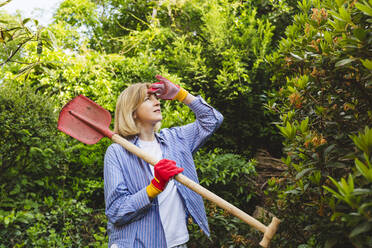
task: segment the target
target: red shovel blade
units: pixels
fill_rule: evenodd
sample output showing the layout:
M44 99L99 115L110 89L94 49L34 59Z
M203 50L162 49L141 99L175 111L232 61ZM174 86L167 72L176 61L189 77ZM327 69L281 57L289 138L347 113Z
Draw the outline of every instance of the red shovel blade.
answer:
M79 95L65 105L61 111L59 116L58 125L58 129L63 132L80 141L86 144L93 144L97 143L100 139L106 136L110 138L112 137L113 133L109 128L111 121L111 116L109 112L88 98L82 95Z

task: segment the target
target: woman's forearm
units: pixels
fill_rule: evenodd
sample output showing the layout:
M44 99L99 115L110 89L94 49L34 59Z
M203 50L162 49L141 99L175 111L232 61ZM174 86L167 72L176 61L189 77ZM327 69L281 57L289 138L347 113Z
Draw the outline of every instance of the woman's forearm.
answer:
M197 98L193 95L189 93L188 93L186 97L183 101L183 103L188 105L189 104L194 100Z

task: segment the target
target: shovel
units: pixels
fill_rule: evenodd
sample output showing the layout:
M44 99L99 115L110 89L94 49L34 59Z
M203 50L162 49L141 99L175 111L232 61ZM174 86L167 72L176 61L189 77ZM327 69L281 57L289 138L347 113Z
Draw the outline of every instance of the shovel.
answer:
M119 144L129 151L150 164L155 165L158 161L130 142L119 135L112 132L109 128L111 121L111 116L109 112L88 98L82 95L76 97L64 106L60 113L58 123L58 129L76 139L86 144L94 144L104 137L108 137L114 142ZM268 227L257 220L223 199L182 174L179 174L174 177L176 180L200 195L206 199L210 200L218 206L222 208L258 230L264 233L263 238L260 243L261 246L267 248L277 229L280 222L278 218L274 217Z

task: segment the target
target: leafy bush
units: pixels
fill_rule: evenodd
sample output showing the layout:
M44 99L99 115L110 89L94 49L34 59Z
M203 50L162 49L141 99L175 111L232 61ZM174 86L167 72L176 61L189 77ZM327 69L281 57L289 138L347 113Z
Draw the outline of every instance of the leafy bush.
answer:
M221 151L215 150L210 152L200 151L195 157L195 161L200 180L200 184L207 188L219 196L247 213L252 213L254 209L256 200L255 193L256 192L254 180L256 174L255 169L255 160L247 161L242 157L238 155L226 153L221 153ZM206 201L205 203L209 225L211 232L211 236L209 239L201 232L196 224L189 225L190 235L189 247L245 247L259 243L258 238L262 235L257 235L258 231L256 231L248 225L211 202Z
M372 223L371 219L372 209L372 202L371 198L372 192L372 129L366 127L364 133L360 133L358 135L352 135L351 137L357 147L363 152L363 156L358 156L355 159L355 167L352 174L350 173L346 179L341 177L341 181L337 181L333 178L329 177L337 190L335 190L327 186L322 186L327 190L337 199L337 202L330 201L330 206L334 212L331 219L339 219L346 224L348 235L354 246L359 247L372 247Z
M102 177L103 155L109 142L105 140L94 146L86 146L56 132L56 109L78 94L85 94L110 111L114 112L116 97L129 84L140 81L153 82L155 74L163 74L195 94L200 94L225 115L225 122L196 159L201 183L225 199L247 212L251 213L256 202L253 161L248 162L242 157L228 152L251 156L257 148L264 147L279 154L282 147L277 134L281 133L284 140L283 160L289 169L281 178L273 178L268 181L266 204L283 221L272 245L278 247L371 247L370 232L370 150L360 144L368 144L372 116L371 71L371 1L327 0L277 1L163 1L157 5L150 1L81 1L65 1L56 14L56 22L40 34L43 42L28 42L17 58L21 62L16 66L4 65L0 90L0 177L2 184L0 188L0 246L101 246L108 240L104 232ZM210 203L206 203L213 240L207 240L194 225L190 226L191 234L190 246L217 247L253 247L261 236L247 226ZM163 107L165 111L164 127L186 124L194 119L187 107L174 103L166 102ZM9 49L0 54L2 61L16 45L7 34L3 43ZM271 52L287 23L291 22L275 53ZM15 77L21 65L26 77ZM106 10L98 20L97 10ZM224 149L207 152L212 146ZM41 49L46 46L51 48L53 42L55 50ZM367 123L366 131L357 135ZM278 128L268 123L275 120ZM285 18L295 13L293 19Z
M212 142L217 143L227 151L252 155L259 146L264 146L277 153L280 151L280 140L276 130L268 123L274 119L263 107L266 97L266 92L271 84L264 61L272 46L272 39L274 27L265 15L261 15L256 10L269 3L249 3L238 1L209 1L199 0L175 2L164 1L157 4L142 0L135 3L123 1L112 1L97 2L96 9L107 9L99 23L92 21L90 16L73 16L81 1L75 4L67 0L62 8L72 8L57 11L56 18L59 24L63 22L69 27L78 28L84 25L90 30L89 39L84 44L95 51L93 52L78 46L75 51L83 57L87 51L93 55L87 62L77 63L75 68L69 65L60 72L54 75L51 82L44 80L53 87L57 86L60 92L75 90L80 92L87 91L100 101L104 96L97 96L98 91L106 93L106 98L115 98L122 89L132 82L145 81L153 82L155 73L168 76L194 94L201 94L215 107L222 110L226 118L222 126L207 145L211 147ZM109 51L111 55L101 56L102 49ZM96 53L101 55L90 64L91 58L96 57ZM89 3L89 8L95 7ZM72 75L71 81L67 75Z
M83 203L73 199L55 198L49 196L38 202L26 199L25 210L12 210L10 213L5 211L0 210L0 218L3 222L5 229L0 230L0 247L84 247L88 246L97 247L107 247L106 222L106 218L102 211L94 211Z
M261 1L257 4L239 1L163 1L159 6L150 1L98 1L80 0L76 1L64 1L55 15L55 22L47 28L54 50L42 49L47 44L34 42L26 45L21 57L21 71L28 72L22 77L15 77L19 68L4 67L5 79L27 88L29 84L34 88L19 98L27 98L37 91L39 97L45 101L56 100L48 105L39 104L48 110L57 109L76 95L83 94L89 97L110 111L114 111L116 98L123 89L132 83L140 81L153 82L155 74L161 74L180 84L192 93L202 95L226 116L225 122L210 142L209 148L217 145L227 150L199 155L202 183L227 200L246 211L252 212L255 199L252 176L254 162L247 162L239 155L223 154L227 151L251 155L258 146L268 146L279 151L277 131L267 123L273 118L263 107L270 84L267 65L263 63L272 46L274 27L267 17L256 11L268 5L268 1ZM72 240L67 240L45 229L57 230L65 234L73 230L69 223L74 223L74 210L83 217L75 222L83 225L94 209L103 210L102 181L102 167L103 155L108 142L104 141L97 145L88 147L59 134L50 126L49 136L40 138L39 142L48 142L48 137L58 140L45 147L38 143L32 149L34 156L30 158L27 153L17 152L20 158L27 160L37 173L29 174L17 169L15 173L36 185L22 185L22 180L13 183L16 192L26 195L10 201L8 208L1 204L3 218L9 225L2 234L2 237L28 229L16 238L25 239L24 245L36 244L42 246L80 246L92 244L92 235L105 239L100 230L83 232L80 228ZM207 203L207 209L214 232L212 236L214 241L205 246L222 246L226 245L247 246L248 238L242 236L249 227ZM164 127L188 123L194 119L187 106L166 102L163 108L165 112ZM38 216L37 223L18 227L19 221L10 222L11 216L22 216L22 202L27 198L35 202L35 207L28 207L30 216ZM14 100L13 105L19 107L13 119L17 118L25 104L20 100ZM27 125L31 125L28 130L34 139L32 122L33 114L28 114ZM3 186L4 201L9 198L7 191L12 186ZM24 146L31 151L32 141L26 140ZM56 202L57 206L47 206L51 199ZM23 243L12 239L10 245ZM58 211L57 205L65 208L65 212ZM53 169L43 170L44 163ZM57 222L63 215L66 222ZM27 63L38 62L31 67ZM44 109L36 108L36 114ZM191 235L199 236L198 230ZM232 235L225 235L227 229ZM4 126L7 133L10 127ZM254 240L254 231L250 240ZM55 115L50 123L55 122ZM102 13L99 19L97 13Z
M18 86L11 83L1 83L0 89L0 179L2 183L0 187L0 247L79 247L87 245L101 246L108 242L105 230L106 219L104 215L102 180L102 161L98 172L93 170L96 160L100 158L96 154L94 159L87 161L93 153L88 155L83 153L88 150L83 147L77 152L70 149L76 145L75 141L68 140L56 130L57 114L54 110L55 103L48 98L40 94L35 94L35 89L25 86ZM68 161L69 156L74 157L78 155L78 159ZM93 212L92 208L98 209Z
M65 163L61 150L57 147L64 142L56 132L56 114L53 108L53 103L48 99L39 95L34 94L33 88L25 87L18 87L4 82L0 87L0 122L1 134L0 144L1 154L0 152L1 171L0 175L1 181L6 183L1 185L3 196L0 201L1 207L14 207L16 200L23 199L32 194L36 196L34 192L41 192L45 189L53 189L60 180L58 176L63 175ZM54 181L49 181L52 177ZM42 178L48 175L48 178Z
M343 185L366 187L367 190L349 190L353 197L354 211L358 210L355 200L368 204L369 189L361 176L352 176L347 180L341 178L353 172L353 160L357 153L349 136L355 134L372 120L371 55L371 2L337 1L316 1L304 0L297 3L301 12L294 16L294 23L286 29L286 37L280 42L278 51L268 58L276 72L272 79L281 87L279 91L272 91L272 96L266 107L281 116L277 126L284 138L284 161L289 169L282 179L274 178L269 181L269 187L266 193L273 198L268 203L274 203L277 215L283 220L277 242L283 247L295 247L301 244L306 247L371 247L370 241L365 236L369 231L369 226L360 219L347 218L347 210L351 206L345 206L340 199L336 202L329 190L339 179ZM343 208L341 216L332 212L339 212ZM360 227L362 223L367 226Z
M231 201L248 211L253 210L251 205L249 208L247 204L255 195L254 182L253 178L255 177L255 160L246 161L242 156L228 153L224 153L220 150L216 149L214 151L206 152L200 151L195 157L195 161L200 179L200 184L206 186L213 192L217 192Z

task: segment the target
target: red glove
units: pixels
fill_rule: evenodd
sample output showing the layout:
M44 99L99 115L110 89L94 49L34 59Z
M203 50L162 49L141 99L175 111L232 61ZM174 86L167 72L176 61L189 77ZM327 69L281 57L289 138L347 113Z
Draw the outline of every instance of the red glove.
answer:
M150 93L155 94L160 98L164 100L174 100L174 99L178 100L182 102L186 97L188 93L187 91L182 88L178 85L172 83L172 82L165 78L157 74L156 78L161 81L151 85L150 89L147 91Z
M154 167L154 177L151 182L150 185L147 186L146 191L150 198L154 198L155 197L164 190L169 180L174 176L182 172L184 169L176 166L176 162L172 160L165 159L161 159Z

